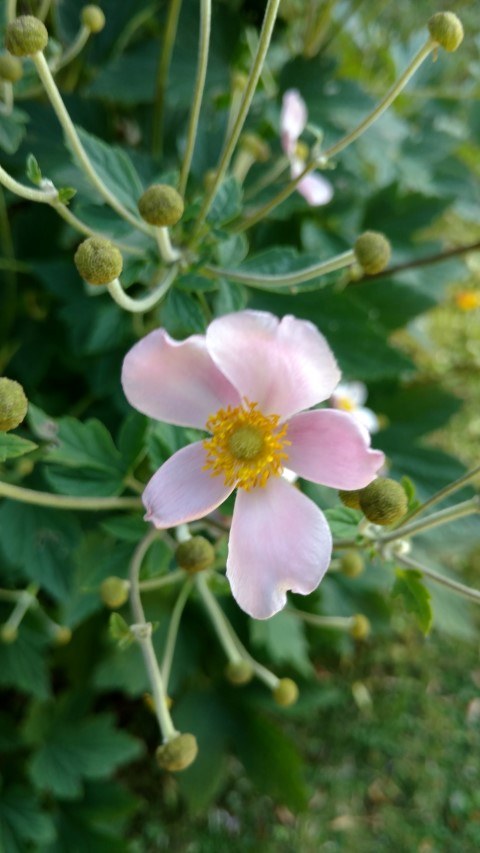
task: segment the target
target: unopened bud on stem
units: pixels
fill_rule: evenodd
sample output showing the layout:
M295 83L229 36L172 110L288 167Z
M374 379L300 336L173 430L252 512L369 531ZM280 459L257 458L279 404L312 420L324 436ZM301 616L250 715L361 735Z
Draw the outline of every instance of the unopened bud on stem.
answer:
M175 188L165 184L155 184L148 188L139 199L138 206L139 211L143 219L148 223L158 227L173 226L179 221L183 214L184 208L184 203L182 198Z
M357 640L361 640L366 639L369 635L371 631L370 623L367 617L362 614L357 614L352 617L352 623L350 631L352 637Z
M464 35L463 25L458 17L453 12L438 12L431 17L428 22L428 28L432 39L447 51L452 52L456 50L462 42Z
M130 584L127 580L114 576L109 576L101 583L100 590L100 596L104 604L111 609L116 609L122 606L128 600Z
M381 272L388 264L391 252L390 244L384 235L378 232L372 231L366 231L357 238L354 245L354 251L357 261L360 265L365 273L370 274L375 274Z
M235 662L231 662L226 666L225 675L228 681L236 686L240 686L246 684L251 681L253 674L253 669L250 663L246 660L243 660Z
M25 15L17 18L7 25L5 37L5 45L8 51L13 55L17 57L28 57L44 50L48 42L48 33L46 28L42 21L35 17L30 15Z
M406 493L401 484L391 479L385 478L378 478L360 491L360 506L367 519L376 525L388 525L399 521L406 513L408 509L408 501Z
M28 407L28 400L21 385L17 382L2 376L0 379L0 432L6 432L16 428L24 419L26 415Z
M21 79L23 75L23 67L21 61L12 55L4 54L0 56L0 79L7 82L14 83Z
M299 694L298 686L291 678L282 678L274 689L272 693L274 699L277 704L283 707L287 707L294 704L297 701Z
M158 747L156 751L156 758L157 762L161 768L173 772L178 772L185 769L193 763L198 753L198 747L196 739L193 734L185 733L176 736L166 743Z
M84 26L93 34L100 32L105 27L105 17L104 13L100 7L92 4L84 7L81 11L81 20Z
M81 277L87 282L93 285L108 285L122 273L123 261L121 253L112 242L104 238L96 237L90 237L80 244L74 256L74 262Z
M202 571L208 568L213 564L215 556L215 552L211 543L205 538L201 536L193 536L178 545L175 554L176 561L181 568L190 573L194 574Z

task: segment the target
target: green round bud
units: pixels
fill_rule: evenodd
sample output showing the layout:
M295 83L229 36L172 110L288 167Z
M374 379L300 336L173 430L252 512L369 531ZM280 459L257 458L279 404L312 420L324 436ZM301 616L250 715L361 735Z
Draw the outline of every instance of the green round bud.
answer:
M406 493L400 483L388 478L378 478L360 491L360 506L367 519L376 525L388 525L398 521L406 514L408 507L408 501Z
M271 154L271 150L268 144L260 137L256 134L252 133L244 133L241 137L239 142L240 146L251 154L255 161L260 163L267 162Z
M357 549L347 549L342 555L340 561L340 568L343 574L351 578L355 578L362 574L364 567L364 561L362 556Z
M388 263L390 258L391 252L390 244L384 235L378 232L372 231L366 231L357 238L354 245L354 251L356 259L365 273L370 274L378 273L384 270Z
M341 501L346 507L353 509L360 509L360 503L359 499L360 491L356 490L350 491L340 490L338 494Z
M28 57L44 50L48 42L48 33L46 28L42 21L35 17L30 15L25 15L17 18L7 25L5 39L5 45L8 51L13 55L17 57Z
M74 262L81 277L87 282L93 285L105 285L110 283L121 274L123 266L122 255L112 242L104 238L92 237L82 242L79 246L74 256Z
M62 625L58 625L55 631L55 640L58 645L67 645L71 641L72 635L72 630L68 626Z
M371 626L369 621L367 617L362 614L357 614L352 617L352 623L350 631L352 637L357 640L361 640L365 639L370 634L371 630Z
M28 407L28 401L22 386L14 380L9 379L5 377L0 377L0 432L6 432L16 428L24 419L27 413Z
M23 65L19 59L9 54L0 55L0 80L12 83L19 81L23 75Z
M447 51L452 52L456 50L462 42L464 35L463 25L458 17L453 12L438 12L431 17L428 22L428 28L432 39Z
M91 4L84 7L81 11L81 20L84 26L92 33L97 33L104 29L105 23L105 14L99 6Z
M171 740L158 747L156 751L156 758L157 762L161 768L173 772L177 772L185 769L193 763L198 753L198 747L196 739L192 734L184 733L176 736Z
M225 670L225 675L228 681L234 685L238 686L246 684L251 681L253 674L253 669L250 663L245 660L234 662L229 662Z
M291 678L282 678L276 687L272 692L273 698L277 704L283 707L287 707L292 705L297 701L299 694L298 686Z
M5 624L0 628L0 640L5 644L13 644L17 640L18 636L18 630L16 627Z
M214 563L215 553L213 546L208 540L201 536L194 536L189 539L179 544L176 550L175 557L179 566L186 571L193 574L200 572L208 568Z
M182 198L175 188L164 184L155 184L148 188L139 199L138 206L139 211L143 219L148 223L155 226L173 226L179 221L183 214L184 210L184 203Z
M109 576L100 584L100 595L101 599L106 606L112 609L116 609L125 604L128 599L130 585L128 581L115 576Z

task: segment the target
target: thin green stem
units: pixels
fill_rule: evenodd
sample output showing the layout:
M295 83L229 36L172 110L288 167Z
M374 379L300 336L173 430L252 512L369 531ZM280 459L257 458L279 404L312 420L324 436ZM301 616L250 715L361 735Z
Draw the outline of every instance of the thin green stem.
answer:
M91 228L80 220L70 209L69 207L53 198L49 203L56 212L60 215L62 219L79 232L88 237L103 237L113 243L122 252L140 257L145 257L145 250L132 246L112 238L105 234Z
M144 558L151 545L158 536L158 531L153 528L139 544L134 553L130 566L129 576L130 582L130 600L133 617L135 621L135 637L140 646L149 678L155 705L155 710L159 727L165 741L169 741L179 733L175 728L168 709L166 692L156 657L151 636L152 628L151 623L146 622L139 590L139 573Z
M316 627L329 628L347 631L350 631L355 622L354 617L326 616L318 615L310 613L290 607L286 611L286 612L299 618L303 621Z
M410 523L411 520L427 510L437 503L442 501L452 494L465 486L480 475L480 465L440 490L411 513L405 521L398 525L397 530L401 530L405 523Z
M37 16L40 20L45 21L51 5L51 0L42 0L37 13Z
M39 52L31 57L43 86L71 147L81 167L101 196L117 213L134 227L152 237L151 228L126 208L108 188L95 170L82 144L75 128L66 109L49 67L43 53Z
M80 53L86 44L91 34L91 30L82 24L76 37L63 54L51 67L52 71L55 73L68 64Z
M0 113L7 116L12 113L14 100L13 93L13 84L9 81L2 81L2 87L3 103L0 103Z
M141 592L156 590L185 579L185 571L182 569L178 569L170 573L161 577L139 582L139 588Z
M242 661L242 656L232 638L227 618L224 614L215 597L210 591L205 574L202 572L195 577L196 587L198 592L209 615L220 642L230 663L238 663Z
M181 251L172 246L169 233L168 227L164 226L154 228L154 231L160 253L163 259L167 263L172 263L178 261L181 256Z
M407 538L424 532L435 527L458 519L464 516L480 513L480 500L479 496L475 496L474 498L437 512L422 520L416 521L407 524L388 533L378 536L375 540L377 544L382 545L395 540Z
M353 250L349 250L329 260L292 273L273 275L256 274L237 270L229 270L207 265L203 268L210 274L220 278L226 278L233 281L247 284L252 287L267 289L271 287L288 287L312 280L333 271L341 269L355 263L355 254Z
M37 596L39 589L39 585L35 584L30 584L27 589L20 592L13 610L4 624L3 628L7 628L9 630L16 631L20 625L24 617L30 608L38 604L36 596Z
M293 193L305 176L315 168L324 163L344 149L353 142L375 122L391 104L400 93L418 68L435 47L436 43L429 38L411 61L403 73L385 96L370 114L352 131L332 146L322 153L321 158L313 157L309 159L301 173L293 179L275 196L268 202L236 226L235 231L240 232L249 228L261 220Z
M231 160L254 96L271 39L278 11L280 0L268 0L257 50L243 95L241 104L230 134L225 143L216 172L215 177L206 195L195 226L192 238L196 237L200 231L210 209L212 202L229 166Z
M185 195L193 154L198 127L201 106L205 84L209 51L211 24L211 0L201 0L200 13L199 49L197 72L192 105L187 134L187 141L182 163L179 182L179 193L183 196Z
M141 499L136 497L82 497L66 496L42 492L0 481L0 496L9 499L29 504L67 510L92 511L115 510L138 510L142 508Z
M229 622L227 622L226 627L230 634L232 640L236 646L238 651L242 658L250 664L255 675L262 681L272 690L276 689L278 687L280 679L273 673L255 659L252 656L245 647Z
M5 269L4 283L0 298L1 309L0 314L0 339L7 339L14 320L17 308L17 278L16 273L24 270L20 270L20 263L15 260L15 252L4 192L0 186L0 245L6 257L4 263L0 259L0 267Z
M170 288L177 274L177 267L173 266L170 270L167 271L156 289L143 298L134 299L126 294L119 280L115 279L107 285L107 289L114 300L121 308L131 313L144 313L150 310L163 298Z
M182 3L181 0L170 0L163 42L157 72L152 124L152 155L156 158L161 157L162 149L163 119L167 79L176 38L178 22Z
M412 569L420 572L427 578L448 588L465 597L478 603L480 602L480 592L463 584L438 573L432 569L428 568L414 560L404 555L394 557L396 561L404 566L408 569Z
M22 198L32 201L50 204L58 199L58 194L53 184L51 189L34 189L20 183L13 178L0 166L0 182L6 189Z
M174 606L171 616L165 645L163 658L161 666L161 672L165 688L167 690L173 659L175 648L181 617L193 585L192 579L188 578L181 589Z
M6 0L6 22L9 23L13 21L17 17L16 6L16 0Z

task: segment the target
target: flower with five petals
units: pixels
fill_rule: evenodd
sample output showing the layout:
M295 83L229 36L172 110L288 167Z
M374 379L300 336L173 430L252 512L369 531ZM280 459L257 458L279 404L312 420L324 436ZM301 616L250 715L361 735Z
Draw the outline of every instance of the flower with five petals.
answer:
M326 409L307 410L330 397L341 375L328 343L313 324L287 315L280 320L268 312L245 310L214 319L204 335L193 335L183 341L173 340L163 328L152 332L136 344L125 357L121 381L128 401L141 412L164 422L207 430L211 436L180 449L152 476L143 495L147 519L159 528L168 528L201 518L216 509L237 487L237 493L229 539L227 574L233 594L240 607L256 619L268 618L285 606L287 590L307 595L318 586L329 565L333 540L326 520L318 506L281 476L284 464L299 476L337 489L356 490L370 483L383 463L383 453L370 449L368 433L346 412Z
M284 93L280 118L281 141L282 147L290 162L291 179L297 178L305 168L305 164L309 151L304 152L305 146L298 141L307 123L307 108L298 91L294 89L289 89ZM311 206L318 206L326 204L330 201L333 195L333 188L329 181L315 171L306 175L297 185L297 190Z

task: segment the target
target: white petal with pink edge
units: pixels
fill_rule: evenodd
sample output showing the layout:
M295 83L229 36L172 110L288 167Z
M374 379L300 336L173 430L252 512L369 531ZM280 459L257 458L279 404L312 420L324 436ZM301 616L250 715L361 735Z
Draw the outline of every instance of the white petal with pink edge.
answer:
M255 488L250 491L238 490L229 541L227 572L233 595L240 607L253 618L262 619L269 618L285 606L287 590L306 595L311 593L321 581L329 565L332 547L332 538L326 519L318 507L308 498L282 478L270 478L265 488Z
M239 395L212 360L207 350L204 336L192 336L181 342L172 339L165 330L160 329L152 332L138 342L127 354L124 360L122 372L122 381L124 392L130 404L143 413L158 420L182 426L204 428L209 415L230 404L236 406L240 401Z
M265 414L278 414L283 419L326 399L331 395L340 378L340 371L327 341L312 323L287 315L281 320L267 312L248 310L227 315L213 321L209 326L206 333L207 347L214 361L240 393L251 402L256 402L260 411Z
M181 449L165 462L149 481L143 494L142 499L147 511L145 518L159 528L168 528L204 517L219 506L233 490L233 486L226 486L222 476L212 477L210 473L201 469L205 466L206 452L202 442L197 442Z
M311 481L337 489L352 490L363 488L375 478L378 471L384 463L384 454L369 447L369 435L365 427L356 421L354 416L337 410L323 409L298 414L289 421L286 438L291 442L288 452L287 466L300 476Z
M285 153L290 156L294 151L296 142L303 131L307 121L307 109L305 103L296 89L290 89L285 92L283 97L280 118L280 126L282 146Z
M297 186L297 190L305 199L310 206L321 206L326 204L333 198L333 188L330 182L317 173L310 173L303 178Z

